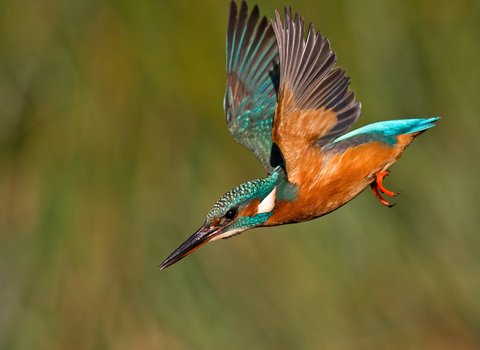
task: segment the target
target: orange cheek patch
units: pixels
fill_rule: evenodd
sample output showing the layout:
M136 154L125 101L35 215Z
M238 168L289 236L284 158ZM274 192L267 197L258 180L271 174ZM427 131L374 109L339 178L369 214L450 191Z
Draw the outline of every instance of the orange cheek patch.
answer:
M260 203L260 201L261 200L257 199L256 200L247 204L244 208L239 214L239 216L244 216L251 217L257 214L258 210L258 207Z

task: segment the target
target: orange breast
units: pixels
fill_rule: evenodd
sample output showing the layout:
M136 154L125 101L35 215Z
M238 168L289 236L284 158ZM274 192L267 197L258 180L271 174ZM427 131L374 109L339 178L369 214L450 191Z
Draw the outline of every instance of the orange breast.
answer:
M349 149L343 153L331 154L323 154L318 146L312 147L308 152L298 159L297 170L293 176L288 180L296 184L301 188L297 202L281 201L277 203L274 213L265 224L268 226L294 222L306 221L328 213L338 208L352 199L374 181L376 173L387 169L397 161L404 149L413 139L409 136L408 140L403 138L394 148L379 142L363 144Z

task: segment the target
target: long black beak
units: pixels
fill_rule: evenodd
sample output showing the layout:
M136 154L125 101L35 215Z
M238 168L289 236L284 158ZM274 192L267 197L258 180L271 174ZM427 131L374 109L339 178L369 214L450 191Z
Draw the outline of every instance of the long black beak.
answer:
M212 239L216 236L218 231L218 227L206 227L204 225L182 244L171 254L164 261L159 267L162 270L172 265L182 259L186 256L191 253L198 248Z

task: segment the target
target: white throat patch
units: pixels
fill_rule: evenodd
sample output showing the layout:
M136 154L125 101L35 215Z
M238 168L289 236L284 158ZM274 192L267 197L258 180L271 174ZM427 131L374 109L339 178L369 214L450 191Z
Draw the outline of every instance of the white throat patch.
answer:
M245 228L237 228L239 229L234 229L223 233L216 236L209 241L212 241L218 240L220 239L227 238L245 231Z
M258 206L257 214L271 212L273 209L275 205L276 193L276 187L274 187L274 189L270 192L268 196L264 198L260 204Z

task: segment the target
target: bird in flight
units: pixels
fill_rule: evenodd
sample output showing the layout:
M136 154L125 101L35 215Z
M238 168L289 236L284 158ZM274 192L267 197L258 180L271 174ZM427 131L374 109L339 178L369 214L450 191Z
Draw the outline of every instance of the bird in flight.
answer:
M355 98L354 92L348 88L349 80L344 70L335 66L337 58L328 41L310 24L305 38L304 18L285 7L283 26L279 13L275 10L276 20L268 21L266 17L261 18L256 4L250 14L244 0L239 7L231 1L227 37L227 83L224 101L224 107L227 124L234 139L254 153L269 176L242 184L221 197L210 210L202 227L175 250L159 267L163 269L177 262L207 242L229 237L249 229L308 221L330 213L347 203L369 186L383 205L392 207L381 195L393 196L397 195L383 187L382 181L391 166L400 158L404 150L417 136L433 126L438 118L393 120L375 123L346 133L361 114L361 104Z

